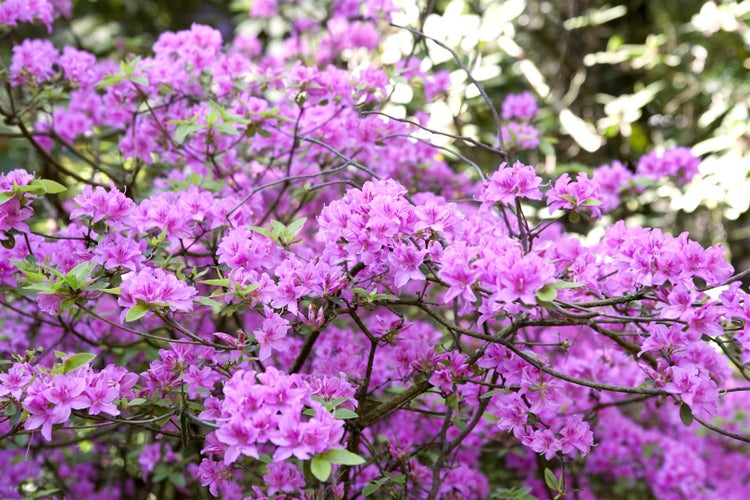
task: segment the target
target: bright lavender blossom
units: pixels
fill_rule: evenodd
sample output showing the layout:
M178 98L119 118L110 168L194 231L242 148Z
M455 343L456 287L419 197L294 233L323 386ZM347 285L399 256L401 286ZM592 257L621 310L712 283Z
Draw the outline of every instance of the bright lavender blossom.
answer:
M159 268L145 268L140 271L127 275L120 287L121 291L118 304L128 309L141 303L168 307L172 310L184 312L190 312L193 308L193 298L197 292L194 287L186 284L173 275Z

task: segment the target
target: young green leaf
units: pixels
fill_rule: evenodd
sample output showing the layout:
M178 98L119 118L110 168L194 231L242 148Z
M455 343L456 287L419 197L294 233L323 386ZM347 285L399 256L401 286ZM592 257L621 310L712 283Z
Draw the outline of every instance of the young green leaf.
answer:
M343 408L335 410L334 417L337 419L351 419L358 418L358 414L351 410Z
M304 226L306 222L307 218L303 217L297 219L290 224L286 229L285 233L285 237L287 242L291 242L297 236Z
M331 449L318 456L330 463L352 466L364 464L365 460L358 455L345 449Z
M554 286L550 285L551 284L547 284L535 293L536 297L539 302L552 302L557 296L557 291Z
M332 468L330 463L319 455L313 457L310 464L312 473L315 478L322 482L327 481L330 476Z
M67 187L55 181L47 179L39 179L31 182L36 182L40 184L45 190L46 194L56 194L67 191Z
M378 482L374 482L376 483L370 483L365 486L362 491L362 495L365 497L372 495L375 492L382 486L382 483Z
M95 266L93 263L86 261L77 265L65 275L65 282L74 290L79 290L82 288Z
M680 418L683 424L688 427L692 425L693 419L692 412L690 408L687 404L683 402L680 407Z
M127 322L135 321L143 317L149 311L149 307L145 304L137 304L129 309L126 315L125 320Z
M560 491L560 484L558 479L552 470L545 468L544 471L544 477L545 483L551 490L556 491Z
M63 374L66 374L75 370L87 364L93 360L97 356L95 354L87 353L78 353L69 357L63 364Z

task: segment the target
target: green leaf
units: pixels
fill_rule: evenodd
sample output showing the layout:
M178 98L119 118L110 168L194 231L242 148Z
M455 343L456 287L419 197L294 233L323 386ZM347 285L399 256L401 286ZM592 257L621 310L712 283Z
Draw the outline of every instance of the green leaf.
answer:
M378 490L382 485L382 483L381 483L375 482L377 483L372 483L368 484L363 488L362 493L363 496L366 497L372 494Z
M585 285L581 283L565 281L561 280L548 284L557 290L561 289L578 288L584 287Z
M147 402L148 401L144 398L134 398L128 402L126 406L128 407L141 405Z
M231 125L227 123L219 123L214 125L214 129L227 135L237 135L240 133L236 128Z
M307 219L306 217L302 217L297 219L287 226L285 234L286 240L287 242L291 242L299 233L302 229Z
M276 220L271 220L270 222L272 227L271 232L273 238L277 240L286 233L286 227L280 222Z
M582 204L581 202L581 206L589 207L594 206L599 206L601 205L601 201L593 198L588 198L590 199L586 199Z
M274 237L272 233L269 229L257 226L250 226L249 229L262 235L265 236L270 239L274 239Z
M35 183L33 179L30 184L22 186L18 186L14 185L14 191L22 193L29 193L39 195L45 194L45 188L41 184Z
M15 196L15 193L11 191L6 191L8 192L4 192L0 193L0 205L4 204L5 203Z
M688 427L692 425L693 419L692 412L690 408L687 404L683 402L680 408L680 418L683 424Z
M65 281L73 290L79 290L82 288L95 266L93 263L86 261L77 265L66 274Z
M404 485L406 482L406 477L403 473L398 475L394 475L389 478L390 482L392 482L400 485Z
M507 389L495 389L485 393L480 396L480 399L488 398L498 394L503 394L507 393Z
M131 77L131 81L141 86L148 86L149 83L147 78L145 76L139 75L137 76Z
M561 197L562 198L568 201L575 206L577 205L577 200L574 196L566 194L562 194Z
M169 475L169 481L173 484L179 487L183 487L187 484L186 483L184 476L181 472L174 472Z
M327 481L330 476L332 470L331 463L326 460L320 456L314 456L311 461L311 471L314 477L323 482Z
M203 284L215 286L219 286L227 288L230 286L230 281L227 277L223 279L214 279L202 280L198 283Z
M318 456L330 463L352 466L364 464L366 461L358 455L345 449L331 449Z
M331 400L328 404L329 404L331 408L334 408L346 401L350 399L349 398L343 397L338 397L340 398L335 398Z
M556 476L553 471L546 467L544 471L544 476L545 484L552 490L556 491L560 491L560 484Z
M132 76L134 72L140 61L140 57L135 57L127 61L121 59L120 65L121 69L128 77Z
M358 418L359 415L355 412L348 409L343 408L335 410L334 417L341 420Z
M190 134L202 129L206 127L201 124L188 123L184 123L180 125L175 129L174 138L176 142L180 143L184 142L185 138Z
M66 359L63 365L63 374L66 374L75 370L91 362L96 356L95 354L87 353L78 353L73 355Z
M302 413L307 416L314 417L316 413L314 409L312 408L306 408Z
M35 283L28 285L22 286L26 290L30 290L37 291L43 294L54 294L55 292L53 287L50 283L46 283Z
M17 410L16 406L12 404L8 404L6 407L4 414L6 417L10 417L14 416L17 412Z
M149 310L149 306L145 304L137 304L129 309L126 315L125 320L127 322L135 321L143 317Z
M59 310L63 311L71 309L75 304L77 299L73 298L69 298L62 301L59 307Z
M200 297L198 302L202 305L209 307L222 307L226 304L225 303L214 300L208 297Z
M117 73L115 74L111 74L107 75L101 79L97 85L97 89L103 89L117 84L121 82L125 77L125 75L121 73Z
M230 5L230 10L234 12L241 12L246 15L252 5L252 0L233 0Z
M535 293L536 297L539 302L552 302L557 296L557 291L554 287L549 284L547 284Z
M52 180L46 179L35 179L33 182L41 185L45 190L46 194L56 194L67 191L68 188L64 185Z

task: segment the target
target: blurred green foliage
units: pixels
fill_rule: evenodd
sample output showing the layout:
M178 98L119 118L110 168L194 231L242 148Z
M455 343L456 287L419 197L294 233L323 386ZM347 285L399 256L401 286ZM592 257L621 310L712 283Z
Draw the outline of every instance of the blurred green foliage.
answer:
M733 264L739 269L750 267L750 216L748 211L750 183L750 81L747 77L750 66L750 1L667 0L658 2L645 0L610 1L602 0L442 0L431 2L430 11L420 14L426 34L440 33L458 53L474 47L465 59L477 75L493 75L480 80L496 106L509 93L533 88L545 107L538 123L555 144L554 151L520 156L524 161L560 171L591 168L618 160L634 169L640 155L659 147L688 146L704 159L703 177L684 193L664 189L660 199L641 199L632 215L638 223L670 227L675 234L685 230L705 245L724 243L730 251ZM467 136L479 130L484 141L492 143L494 126L487 108L478 96L469 98L454 123ZM482 165L496 164L500 159L466 147L462 152ZM440 61L434 68L455 71L458 67L451 61ZM580 120L560 125L567 112ZM436 53L426 43L425 52Z

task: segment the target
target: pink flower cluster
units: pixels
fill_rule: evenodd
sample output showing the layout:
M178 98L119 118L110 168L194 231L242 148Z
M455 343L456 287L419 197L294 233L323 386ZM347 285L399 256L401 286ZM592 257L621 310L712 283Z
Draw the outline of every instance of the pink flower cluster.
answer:
M29 413L23 427L28 430L40 429L44 440L51 441L53 425L67 423L73 410L86 410L89 415L95 416L102 413L112 416L120 415L120 411L115 403L123 397L129 397L133 395L132 389L137 380L136 376L121 367L110 365L100 372L94 372L87 366L68 373L50 373L42 371L26 363L16 363L6 373L0 374L0 397L10 396L14 402L20 403L24 411Z
M700 163L700 159L693 155L688 147L674 147L661 152L653 152L642 157L639 161L636 168L637 173L655 180L658 180L665 176L673 178L680 184L688 183L694 176L698 174L698 167Z
M51 32L54 19L60 16L70 17L73 3L69 0L6 0L0 4L0 23L12 27L16 27L20 23L28 23L36 21L40 21L46 26L48 31Z
M151 305L159 307L167 307L171 310L185 312L193 310L193 299L197 293L195 288L179 280L174 274L168 273L160 268L145 268L139 271L126 275L120 288L120 295L118 299L118 304L126 308L131 308L140 304Z
M501 117L506 122L501 131L504 145L510 150L532 150L537 148L540 143L540 132L536 127L529 123L535 116L538 110L538 105L536 100L530 92L526 91L519 94L508 94L502 104L502 110Z

